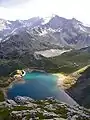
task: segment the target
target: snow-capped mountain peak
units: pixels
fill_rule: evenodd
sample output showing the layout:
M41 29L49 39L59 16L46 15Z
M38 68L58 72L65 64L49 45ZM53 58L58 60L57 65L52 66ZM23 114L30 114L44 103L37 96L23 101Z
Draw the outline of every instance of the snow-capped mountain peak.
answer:
M7 41L6 36L12 36L16 35L21 36L22 32L24 34L25 32L25 38L28 33L27 38L28 40L28 35L32 38L34 36L36 38L43 39L49 43L52 42L52 44L58 45L61 46L71 46L69 47L77 46L81 48L82 47L86 46L90 44L90 27L84 26L83 23L75 19L76 18L68 19L64 18L57 15L53 15L48 17L43 18L37 17L31 18L27 20L21 20L11 21L0 19L0 38ZM43 41L42 39L41 41Z
M50 15L52 16L48 16L43 18L43 22L42 25L47 24L50 20L56 16L55 14Z

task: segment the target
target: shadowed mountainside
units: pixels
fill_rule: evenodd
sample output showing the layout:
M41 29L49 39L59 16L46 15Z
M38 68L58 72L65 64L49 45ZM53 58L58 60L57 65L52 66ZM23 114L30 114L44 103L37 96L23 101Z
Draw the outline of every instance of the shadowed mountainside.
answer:
M72 87L66 90L69 95L73 98L81 105L85 107L90 108L90 68L89 66L86 70L81 73L79 74L81 74L79 78L77 80L75 84L71 86Z

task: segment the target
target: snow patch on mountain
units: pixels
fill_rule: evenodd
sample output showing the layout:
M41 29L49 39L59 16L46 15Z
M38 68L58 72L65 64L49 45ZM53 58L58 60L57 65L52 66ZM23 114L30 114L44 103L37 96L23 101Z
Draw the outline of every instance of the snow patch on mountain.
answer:
M86 28L80 26L82 25L79 25L79 26L80 30L84 32L87 32Z
M48 58L51 57L53 57L63 54L63 53L71 51L71 48L70 50L66 50L54 49L49 49L51 50L38 51L37 50L34 54L34 56L38 57L36 56L41 55Z
M0 42L2 39L3 38L0 38Z
M44 30L40 33L38 34L41 36L46 35L48 32L45 30Z
M57 15L52 14L51 16L45 17L43 19L44 22L41 24L43 25L47 24L52 18L56 16Z
M15 31L19 28L16 28L10 33L14 35L18 32Z
M47 24L50 20L52 18L49 17L47 17L43 19L45 21L41 24L43 25Z

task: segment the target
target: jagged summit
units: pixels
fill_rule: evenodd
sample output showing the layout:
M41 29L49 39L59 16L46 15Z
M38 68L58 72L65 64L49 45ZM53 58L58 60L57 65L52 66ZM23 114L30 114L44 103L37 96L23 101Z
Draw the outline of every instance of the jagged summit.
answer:
M15 50L18 51L16 50L20 51L21 54L22 52L27 50L32 53L38 50L43 50L56 48L67 47L71 49L78 49L90 46L90 27L88 27L84 26L81 22L75 19L76 18L68 19L64 18L57 15L53 15L50 17L46 19L48 20L46 23L44 18L38 17L31 18L27 20L22 20L10 21L1 19L0 26L0 39L2 42L2 46L1 51L2 51L6 54L8 54Z

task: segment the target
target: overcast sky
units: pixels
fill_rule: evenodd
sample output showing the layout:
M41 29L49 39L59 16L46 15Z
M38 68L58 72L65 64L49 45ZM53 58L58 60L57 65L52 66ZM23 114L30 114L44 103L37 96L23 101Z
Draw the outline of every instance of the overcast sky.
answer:
M27 19L35 16L39 16L43 17L50 16L52 14L56 14L62 17L71 18L73 17L87 24L90 24L90 0L0 0L0 18L8 19L12 20L19 19Z

